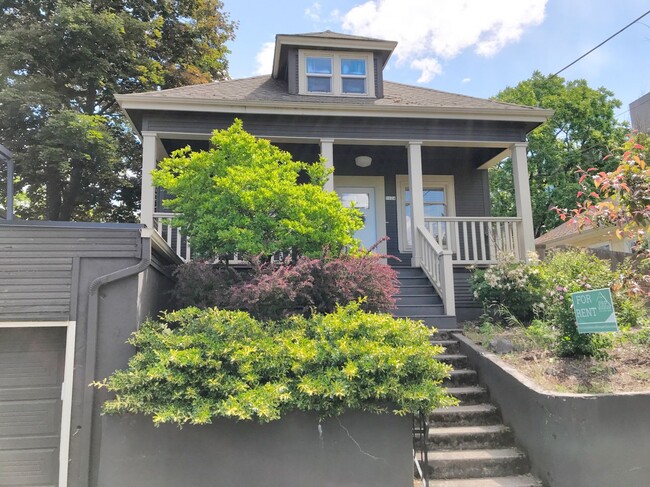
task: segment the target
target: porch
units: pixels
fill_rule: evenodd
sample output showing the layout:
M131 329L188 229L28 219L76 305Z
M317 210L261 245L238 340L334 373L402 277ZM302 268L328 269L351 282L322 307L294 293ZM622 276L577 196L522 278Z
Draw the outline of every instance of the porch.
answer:
M534 248L525 143L515 143L467 141L451 143L406 140L292 139L266 136L276 145L292 154L297 159L315 162L322 153L327 165L334 168L334 174L326 184L326 189L336 191L343 201L353 201L364 213L366 225L358 236L367 248L386 235L390 239L378 248L379 252L399 257L401 266L421 267L443 301L445 316L456 317L457 302L453 277L470 265L484 266L495 262L500 253L512 254L521 260ZM169 225L174 216L164 210L163 196L152 187L149 173L159 159L176 149L190 144L194 150L208 148L207 136L199 140L165 134L143 132L144 140L142 222L158 231L172 249L184 260L192 259L191 245L180 230ZM491 217L487 168L508 156L512 157L517 216L509 218Z

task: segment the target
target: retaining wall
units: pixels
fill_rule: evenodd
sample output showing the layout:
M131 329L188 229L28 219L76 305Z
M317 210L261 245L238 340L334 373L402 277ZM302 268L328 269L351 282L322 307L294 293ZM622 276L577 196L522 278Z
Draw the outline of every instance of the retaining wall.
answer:
M480 382L489 388L491 400L500 407L505 423L514 430L517 442L528 454L532 464L532 472L552 487L648 487L650 483L650 393L596 394L567 394L544 391L493 354L487 352L462 335L455 335L460 340L461 352L467 355L471 366L477 370Z

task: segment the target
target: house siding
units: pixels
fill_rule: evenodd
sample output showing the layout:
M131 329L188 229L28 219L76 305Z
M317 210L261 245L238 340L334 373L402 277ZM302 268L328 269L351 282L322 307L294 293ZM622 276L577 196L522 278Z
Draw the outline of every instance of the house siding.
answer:
M99 228L88 229L57 227L28 226L2 222L0 228L0 321L64 321L70 319L78 262L79 258L98 257L107 258L139 256L141 251L140 237L137 229L118 231Z
M299 69L299 52L297 48L288 49L287 68L288 73L287 74L288 93L294 95L299 93L299 80L300 76Z
M211 134L214 130L228 128L237 117L244 122L244 128L253 135L270 138L303 137L317 140L323 138L382 140L390 141L421 140L471 142L525 142L526 129L524 124L515 122L476 120L419 119L372 117L306 116L293 116L235 113L150 112L144 115L143 131L194 134L200 135Z

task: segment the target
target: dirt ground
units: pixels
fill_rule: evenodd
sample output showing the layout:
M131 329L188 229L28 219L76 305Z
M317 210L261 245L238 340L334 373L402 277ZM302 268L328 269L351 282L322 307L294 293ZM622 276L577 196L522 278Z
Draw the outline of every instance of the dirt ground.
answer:
M502 337L509 340L515 345L515 351L499 356L505 361L545 389L558 392L592 393L639 392L650 392L650 345L640 345L620 334L614 335L614 347L609 350L609 358L602 360L591 358L563 358L554 356L551 351L532 347L523 339L519 330L500 330L489 339ZM486 346L489 340L468 328L466 332L469 338Z

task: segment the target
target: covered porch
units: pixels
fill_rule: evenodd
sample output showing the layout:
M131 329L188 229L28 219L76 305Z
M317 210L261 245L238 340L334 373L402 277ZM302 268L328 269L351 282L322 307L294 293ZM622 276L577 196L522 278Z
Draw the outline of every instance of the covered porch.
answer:
M512 254L519 259L524 259L528 251L534 250L532 219L525 142L473 140L451 141L431 140L351 138L277 137L260 134L298 159L310 162L316 161L321 154L334 171L325 188L337 192L344 202L352 202L364 212L365 226L357 235L367 248L383 237L389 238L378 246L376 251L397 257L400 261L396 265L422 268L442 299L446 316L456 316L457 302L453 277L470 265L487 265L495 262L500 253ZM152 185L150 173L158 161L174 150L189 144L194 150L208 149L208 134L202 136L143 131L143 155L142 223L157 230L183 261L192 259L191 246L180 230L172 228L169 223L174 216L164 210L163 197ZM514 218L491 217L487 169L507 156L512 157L517 214Z

